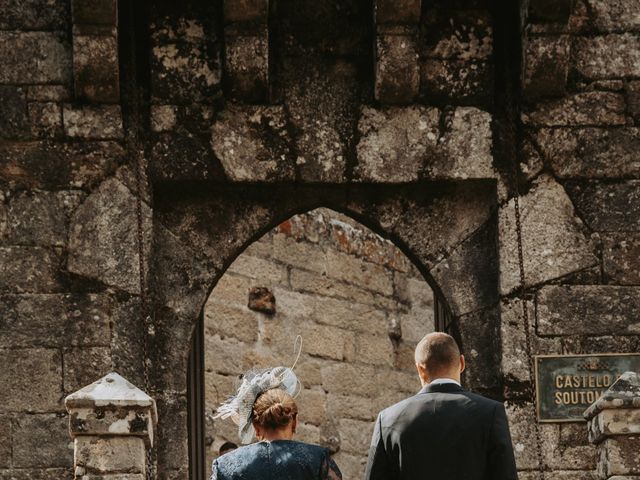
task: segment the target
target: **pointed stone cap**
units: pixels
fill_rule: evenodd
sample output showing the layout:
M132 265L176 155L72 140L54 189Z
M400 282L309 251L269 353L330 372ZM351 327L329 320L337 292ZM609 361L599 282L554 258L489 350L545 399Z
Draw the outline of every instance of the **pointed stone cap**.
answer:
M154 424L157 424L157 409L155 400L114 371L95 382L67 396L65 400L65 405L68 411L72 409L90 409L114 407L125 408L149 409Z
M640 374L635 372L624 372L618 379L608 390L585 411L583 415L588 421L604 410L613 409L640 409Z

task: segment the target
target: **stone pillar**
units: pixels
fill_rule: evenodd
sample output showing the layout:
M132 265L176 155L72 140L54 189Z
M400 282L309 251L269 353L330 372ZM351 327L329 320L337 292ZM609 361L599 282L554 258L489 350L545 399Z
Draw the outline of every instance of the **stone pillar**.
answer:
M68 396L65 400L65 405L69 413L70 425L70 433L74 440L74 453L75 479L89 480L98 476L107 478L112 475L122 478L122 474L127 474L127 480L142 480L146 473L146 449L153 445L153 430L157 420L156 401L116 373L112 372L95 382Z
M584 415L588 422L589 440L598 446L598 462L597 471L599 478L615 480L640 480L640 374L632 372L626 372L605 392L603 396L588 408Z

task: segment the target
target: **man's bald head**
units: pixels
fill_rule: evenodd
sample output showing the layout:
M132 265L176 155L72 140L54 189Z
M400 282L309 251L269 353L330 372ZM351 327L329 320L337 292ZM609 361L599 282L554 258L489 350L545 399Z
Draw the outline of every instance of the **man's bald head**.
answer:
M452 372L457 372L458 377L462 367L464 369L464 363L461 364L461 357L459 348L454 338L447 334L442 332L435 332L426 335L418 344L415 350L415 361L417 366L422 368L431 380L437 378L450 376Z

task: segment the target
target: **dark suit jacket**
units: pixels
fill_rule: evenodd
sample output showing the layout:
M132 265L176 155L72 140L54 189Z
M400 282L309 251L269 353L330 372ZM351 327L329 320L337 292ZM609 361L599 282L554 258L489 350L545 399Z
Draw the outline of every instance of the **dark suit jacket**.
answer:
M379 414L374 431L365 478L367 480L412 480L416 479L453 480L517 480L517 473L506 414L502 404L464 390L457 385L451 383L424 387L419 393L384 410Z

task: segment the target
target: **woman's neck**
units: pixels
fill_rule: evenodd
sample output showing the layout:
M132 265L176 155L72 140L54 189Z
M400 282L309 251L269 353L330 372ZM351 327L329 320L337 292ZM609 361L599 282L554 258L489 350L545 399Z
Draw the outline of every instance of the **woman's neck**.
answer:
M288 428L283 428L282 429L272 430L264 433L261 439L267 441L284 440L290 440L293 438L293 434L292 429Z

